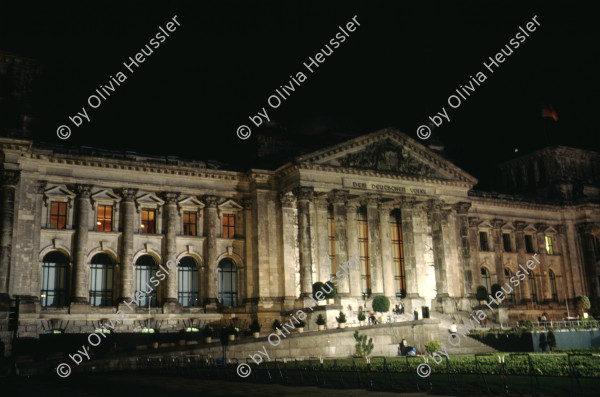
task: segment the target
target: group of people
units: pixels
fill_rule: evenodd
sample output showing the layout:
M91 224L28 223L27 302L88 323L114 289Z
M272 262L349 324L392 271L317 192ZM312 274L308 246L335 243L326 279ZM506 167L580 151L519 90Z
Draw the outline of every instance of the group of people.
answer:
M401 303L395 305L395 307L392 311L394 314L399 315L404 313L404 306L402 302L399 302ZM373 310L372 309L369 313L369 324L372 325L378 324L378 321Z

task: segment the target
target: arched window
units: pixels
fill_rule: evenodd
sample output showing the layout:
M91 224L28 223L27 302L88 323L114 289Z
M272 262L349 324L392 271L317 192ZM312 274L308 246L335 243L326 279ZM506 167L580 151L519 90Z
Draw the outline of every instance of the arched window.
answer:
M93 306L111 306L113 303L113 285L114 263L110 256L104 253L94 255L91 261L90 268L90 287L89 291L90 305Z
M230 259L224 259L219 262L218 268L219 276L219 302L224 306L237 306L237 269L235 263Z
M539 303L538 300L537 289L535 283L535 277L533 272L531 271L528 278L531 295L531 298L532 302Z
M552 301L554 302L558 302L558 298L556 282L556 278L554 273L551 269L549 272L549 274L550 284L552 297Z
M489 271L486 267L481 267L481 272L482 284L486 289L489 295L490 293L491 295L491 288L490 290L491 283L491 279Z
M504 270L505 282L507 285L507 290L509 285L511 289L511 291L508 295L508 301L513 304L516 304L516 300L514 290L515 292L514 287L510 286L511 285L510 280L510 278L514 276L510 269L509 268L505 268Z
M54 251L44 256L42 266L42 273L40 298L41 306L46 307L51 307L66 306L67 302L68 284L69 261L67 257L61 253Z
M395 277L395 284L396 296L403 299L406 295L405 268L404 263L403 247L402 232L401 215L399 210L395 210L390 215L391 236L392 250L392 257L394 265Z
M178 276L178 301L183 307L198 306L198 267L196 261L190 257L184 257L179 261Z
M135 286L136 296L138 291L142 291L144 295L138 302L139 307L148 307L149 301L150 299L152 307L157 306L157 294L154 285L150 282L150 278L154 276L158 268L157 264L153 257L149 255L142 255L137 259L135 269L135 278L136 276ZM152 292L149 294L143 291L150 291L152 288Z

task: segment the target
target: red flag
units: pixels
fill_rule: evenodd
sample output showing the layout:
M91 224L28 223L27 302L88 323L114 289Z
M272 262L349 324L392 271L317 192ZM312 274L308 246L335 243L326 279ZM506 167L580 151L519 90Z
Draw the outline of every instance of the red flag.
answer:
M552 105L548 105L542 104L541 110L541 114L542 118L547 117L551 118L555 121L559 120L558 119L558 116L555 110Z

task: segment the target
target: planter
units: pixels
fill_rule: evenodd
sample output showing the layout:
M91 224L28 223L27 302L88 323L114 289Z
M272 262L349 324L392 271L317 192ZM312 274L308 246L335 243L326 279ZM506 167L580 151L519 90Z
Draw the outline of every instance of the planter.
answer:
M299 333L303 333L304 329L303 327L298 327L297 330Z
M228 335L228 340L230 341L234 341L235 339L235 335L231 334L232 335Z
M318 306L325 306L327 304L325 300L318 300L317 302Z
M152 342L152 345L151 345L153 349L158 349L159 346L159 342Z
M334 304L335 300L336 299L327 299L327 304Z
M326 326L322 325L318 325L318 330L320 331L324 330L324 327Z
M208 344L209 343L211 343L212 339L212 337L205 337L204 340L204 342Z
M379 316L378 315L377 320L379 323L383 323L383 316Z
M281 336L282 334L281 330L277 329L276 332L277 335Z
M185 346L186 344L186 340L184 339L179 339L178 342L179 346Z
M345 327L345 323L338 323L340 329L346 328Z
M252 335L254 339L255 339L259 338L260 334L260 332L253 332Z
M365 320L360 320L359 322L359 326L361 326L361 327L365 325Z

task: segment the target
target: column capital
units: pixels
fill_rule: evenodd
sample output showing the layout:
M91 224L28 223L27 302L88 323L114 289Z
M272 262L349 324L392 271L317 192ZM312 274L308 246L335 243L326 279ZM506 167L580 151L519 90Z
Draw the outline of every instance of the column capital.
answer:
M123 199L123 201L128 202L133 202L137 196L138 190L137 188L122 188L117 191L117 192Z
M36 182L35 189L36 194L42 194L45 192L46 184L47 186L47 181L43 180L40 180Z
M0 185L5 186L16 186L20 179L20 170L8 170L2 169L4 170L0 170Z
M536 228L538 232L542 232L543 233L548 227L549 226L545 223L537 223L536 225L535 223L535 228Z
M412 209L417 205L417 201L414 197L410 197L404 196L397 199L398 204L401 208L406 209Z
M526 226L526 222L522 221L517 221L514 223L517 231L523 231Z
M599 226L591 222L583 222L581 223L576 224L576 227L579 233L583 234L587 233L592 234L597 227Z
M468 217L468 221L469 227L477 227L479 224L480 223L480 219L477 217Z
M180 196L180 192L162 192L162 194L161 195L165 202L165 204L170 205L177 204L177 201Z
M470 208L471 207L471 203L469 202L459 202L454 205L454 208L458 214L466 214Z
M492 223L494 229L500 229L502 226L504 222L504 219L494 218L491 223Z
M378 210L381 212L386 212L388 213L394 209L396 205L394 201L379 201L378 206Z
M317 207L318 208L322 209L324 208L326 209L328 207L329 203L326 196L320 195L315 195L314 198L314 203Z
M293 194L285 193L280 193L279 198L280 201L283 208L294 208L296 204L296 199L294 195Z
M330 192L330 199L333 204L340 204L344 205L346 204L348 200L349 192L345 190L336 189Z
M244 197L242 200L242 204L245 210L250 210L252 209L253 199L250 197Z
M312 187L300 186L293 188L293 193L297 198L300 201L309 201L313 199L314 195L314 188Z
M219 197L212 195L205 195L203 198L205 203L208 208L216 208L218 203Z
M74 190L77 194L79 198L89 198L91 194L91 190L93 186L94 185L88 184L75 184Z
M377 206L382 198L378 195L373 193L369 193L367 194L361 198L361 202L363 205L370 206Z
M346 212L352 212L352 211L356 212L356 210L360 207L360 203L356 201L348 201L346 204L346 208L349 210Z
M565 225L563 224L558 224L556 227L557 230L559 234L565 235L567 231L567 229Z

